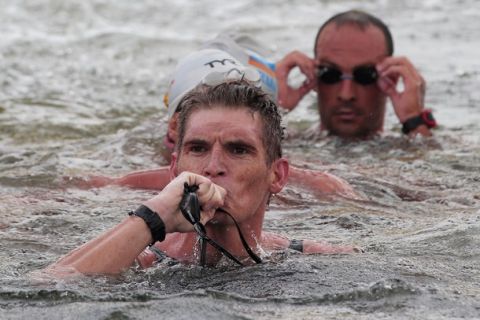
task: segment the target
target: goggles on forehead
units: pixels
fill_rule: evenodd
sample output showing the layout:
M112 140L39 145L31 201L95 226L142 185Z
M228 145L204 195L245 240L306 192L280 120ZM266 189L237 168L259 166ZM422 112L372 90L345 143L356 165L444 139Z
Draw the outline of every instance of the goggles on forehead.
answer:
M245 80L257 87L261 87L261 77L258 71L252 68L247 67L245 68L233 68L225 72L212 72L206 75L202 80L202 84L210 86L215 86L225 82L237 80Z
M349 79L354 81L359 84L364 86L372 84L376 82L378 78L378 73L375 66L361 66L354 68L352 74L347 74L335 67L322 65L317 68L317 79L321 82L328 85L332 85L337 83L343 80Z

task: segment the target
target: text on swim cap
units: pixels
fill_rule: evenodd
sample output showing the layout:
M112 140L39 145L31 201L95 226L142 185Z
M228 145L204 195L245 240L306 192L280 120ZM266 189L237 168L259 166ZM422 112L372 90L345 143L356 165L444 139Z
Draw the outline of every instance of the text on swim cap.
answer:
M204 64L206 67L207 65L211 67L211 68L215 68L215 63L220 63L218 64L225 65L227 61L228 62L232 64L237 65L236 61L235 61L231 59L225 58L227 59L217 60L213 60Z

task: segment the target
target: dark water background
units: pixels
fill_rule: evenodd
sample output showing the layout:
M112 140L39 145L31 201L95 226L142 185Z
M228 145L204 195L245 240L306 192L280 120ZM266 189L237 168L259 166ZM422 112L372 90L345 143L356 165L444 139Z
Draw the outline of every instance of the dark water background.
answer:
M480 319L480 61L479 56L480 4L476 0L381 1L203 1L66 1L58 0L20 1L0 1L0 319L317 319ZM160 153L166 111L161 102L168 76L177 60L222 30L236 28L255 36L273 50L273 60L296 48L311 55L314 36L319 25L332 14L352 8L362 8L384 18L396 39L396 54L409 56L428 82L427 102L441 125L434 140L407 141L401 137L398 123L390 107L384 138L350 145L334 140L297 139L286 143L286 152L291 161L309 168L327 170L350 181L369 201L321 200L306 191L289 187L272 203L264 228L292 237L324 240L340 244L355 244L366 249L362 255L306 256L289 252L272 254L267 264L243 268L225 267L213 270L171 264L145 271L131 270L118 279L101 278L35 283L26 274L43 267L123 218L124 214L153 193L113 188L82 190L62 187L64 176L81 177L93 172L117 176L134 170L154 168L165 163ZM303 127L316 119L314 95L305 98L300 108L285 116L289 126Z

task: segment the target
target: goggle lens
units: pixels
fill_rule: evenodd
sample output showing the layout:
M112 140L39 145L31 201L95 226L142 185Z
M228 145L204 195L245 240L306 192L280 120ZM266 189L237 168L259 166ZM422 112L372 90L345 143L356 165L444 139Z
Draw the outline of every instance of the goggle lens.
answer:
M368 85L372 84L376 82L378 78L378 72L374 66L361 66L354 69L352 75L344 74L338 69L333 67L327 66L320 66L317 70L317 76L319 80L323 83L330 85L335 84L343 80L348 79L352 79L357 83L363 85Z

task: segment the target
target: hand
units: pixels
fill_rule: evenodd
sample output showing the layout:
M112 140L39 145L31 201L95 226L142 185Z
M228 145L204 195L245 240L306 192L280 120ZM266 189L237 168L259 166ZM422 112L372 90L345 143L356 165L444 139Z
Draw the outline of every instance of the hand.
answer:
M165 225L167 233L174 232L189 232L193 230L193 226L184 218L179 209L179 204L183 195L185 182L191 185L198 185L197 195L202 208L200 222L205 224L212 219L217 208L221 207L224 203L226 192L222 187L216 185L207 178L190 172L183 172L168 184L161 193L143 204L159 214Z
M424 79L409 60L405 57L388 57L376 66L380 76L377 83L381 90L390 97L396 114L401 123L412 117L418 116L424 108L424 101L426 86ZM400 77L404 85L404 90L400 92L397 90L396 86Z
M285 56L284 58L277 63L275 72L276 74L278 85L278 102L280 106L289 110L292 110L307 93L314 88L316 84L315 75L315 68L316 68L314 60L302 53L298 51L293 51ZM299 88L293 88L288 85L288 77L291 71L297 66L300 70L307 78Z

